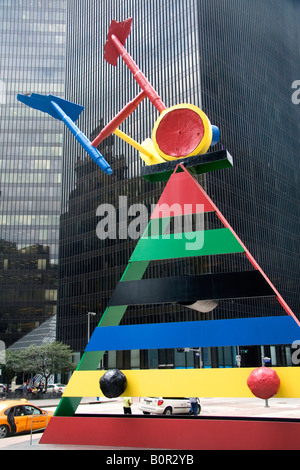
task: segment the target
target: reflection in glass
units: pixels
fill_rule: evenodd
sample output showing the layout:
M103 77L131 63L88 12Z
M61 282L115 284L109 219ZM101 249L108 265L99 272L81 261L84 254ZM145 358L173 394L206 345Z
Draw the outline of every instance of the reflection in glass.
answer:
M0 81L0 285L0 337L8 346L56 312L56 304L58 267L58 243L61 189L61 178L63 129L58 122L24 106L16 100L16 94L34 92L64 96L65 62L65 39L66 15L65 2L61 0L33 2L23 2L12 0L7 2L1 2L0 11L1 20Z

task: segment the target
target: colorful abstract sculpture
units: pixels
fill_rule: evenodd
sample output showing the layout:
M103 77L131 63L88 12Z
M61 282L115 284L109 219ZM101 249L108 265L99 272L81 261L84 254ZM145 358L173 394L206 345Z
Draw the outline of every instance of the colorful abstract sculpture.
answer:
M107 37L104 57L110 64L115 66L120 55L134 76L142 91L131 101L112 119L92 142L86 137L74 123L84 108L82 106L52 95L45 96L33 93L29 95L17 95L18 100L31 107L47 113L56 119L62 120L85 150L105 173L112 174L112 169L96 147L106 138L113 133L138 150L142 159L149 165L158 164L165 161L205 154L210 147L218 142L220 134L218 127L212 125L203 111L193 104L180 104L167 108L159 96L124 47L127 38L131 31L132 17L122 22L112 21ZM118 127L138 106L146 96L161 114L153 127L152 139L147 139L142 145L121 131Z
M82 397L107 395L146 396L193 396L252 397L251 389L260 394L265 392L287 397L300 397L300 368L275 368L267 387L264 373L264 391L256 391L257 375L252 368L188 369L101 371L98 366L106 350L177 348L196 346L227 346L273 344L289 344L299 337L299 321L262 269L211 199L192 175L233 165L227 155L203 155L218 139L219 131L211 125L205 114L194 105L184 104L167 108L123 46L131 30L132 18L120 23L113 21L110 26L105 47L105 59L115 66L120 55L133 74L142 90L138 96L124 107L90 144L96 146L113 132L137 149L151 171L146 170L143 175L149 181L168 181L144 233L137 243L122 277L115 290L105 311L86 348L80 363L70 379L59 405L40 442L45 443L175 449L277 449L300 448L296 435L299 431L300 423L254 422L249 432L247 420L235 421L225 419L211 420L203 418L173 420L142 417L121 420L117 417L102 417L76 416L75 413ZM200 308L205 301L215 303L225 298L266 297L274 297L284 309L285 315L278 317L265 317L119 326L129 304L175 303ZM142 279L151 261L225 254L229 256L239 253L251 263L248 271L154 279ZM161 114L153 127L152 140L139 144L117 128L147 96ZM220 229L198 229L194 232L164 234L171 219L188 214L194 215L213 212L220 222ZM118 383L118 392L112 390L115 377ZM126 378L119 381L119 373Z
M222 424L220 430L217 425L210 431L206 430L209 425L203 417L193 429L188 421L172 419L172 429L163 423L152 422L150 417L139 417L137 422L125 425L114 418L101 418L81 417L79 425L82 432L73 436L73 419L78 420L75 413L82 397L99 396L103 393L99 387L99 382L106 372L96 369L106 350L173 348L188 347L196 343L199 347L212 346L233 346L241 344L289 344L299 336L299 321L209 197L184 166L178 165L169 180L152 214L151 219L143 237L139 240L121 280L117 286L98 326L91 337L77 370L73 373L56 412L42 438L41 443L82 443L98 445L113 445L142 447L194 449L209 448L207 432L213 433L215 448L233 448L225 437L229 431L239 433L234 443L235 448L276 448L294 446L296 441L290 437L296 431L285 427L286 439L281 440L281 431L274 430L277 425L273 424L273 440L266 442L262 428L258 426L249 438L246 420L242 428L225 420L217 421ZM226 298L226 285L230 290L230 297L272 296L278 300L287 314L280 317L252 318L119 326L128 305L132 304L157 302L162 303L201 300L209 298ZM246 382L253 369L249 368L213 369L132 370L121 371L126 376L127 386L122 396L196 396L249 397L253 396ZM152 259L202 256L207 253L215 255L237 253L244 254L255 270L241 273L228 273L204 276L154 279L141 279ZM171 216L165 208L173 206L176 201L179 215L186 208L193 214L200 210L207 212L214 211L224 227L212 231L203 230L204 243L195 250L185 250L182 244L185 234L178 240L170 238L164 246L164 232L170 221ZM300 397L300 368L279 367L274 369L281 381L277 397ZM177 429L180 436L179 441L167 437ZM98 437L90 433L89 428L98 429ZM130 440L124 439L124 433L132 435ZM162 289L157 288L161 281ZM242 439L246 432L247 440Z

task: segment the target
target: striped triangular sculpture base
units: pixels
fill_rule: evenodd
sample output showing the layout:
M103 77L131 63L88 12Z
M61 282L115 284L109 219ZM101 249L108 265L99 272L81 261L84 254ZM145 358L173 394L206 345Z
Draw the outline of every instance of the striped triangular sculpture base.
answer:
M70 425L64 420L77 419L74 415L83 396L102 396L98 379L105 371L96 371L105 350L175 348L184 348L192 345L207 346L277 344L288 344L300 339L299 321L266 275L213 202L183 165L178 165L169 180L152 214L150 222L143 236L138 242L125 271L98 326L93 334L77 369L72 376L59 405L43 437L43 443L54 442L52 429L59 430L59 443L64 433L70 433ZM146 325L118 326L129 305L175 302L184 305L210 300L217 301L224 298L263 297L274 296L286 312L280 317L224 320ZM209 376L206 369L183 370L179 372L175 370L160 370L126 371L130 379L123 395L141 396L212 396L252 396L245 382L245 373L250 374L251 370L242 369L212 369ZM177 277L173 278L142 280L150 261L232 253L245 254L251 265L251 271L244 272ZM164 234L171 218L189 214L199 214L213 211L221 222L222 228L195 232ZM300 368L279 368L278 372L284 378L278 396L300 397L300 388L294 384L300 382ZM142 447L151 447L149 437L145 436ZM230 391L226 391L222 385L230 382ZM117 423L111 417L110 427ZM229 382L224 378L231 373ZM201 389L201 382L206 386Z

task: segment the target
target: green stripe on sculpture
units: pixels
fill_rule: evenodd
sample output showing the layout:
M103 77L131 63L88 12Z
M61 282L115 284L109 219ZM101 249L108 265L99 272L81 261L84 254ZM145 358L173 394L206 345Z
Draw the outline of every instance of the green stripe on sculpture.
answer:
M191 257L196 256L214 255L232 253L244 252L244 248L240 244L233 235L229 229L225 228L223 229L210 230L177 234L170 234L141 238L134 251L130 259L131 262L135 261L156 260Z

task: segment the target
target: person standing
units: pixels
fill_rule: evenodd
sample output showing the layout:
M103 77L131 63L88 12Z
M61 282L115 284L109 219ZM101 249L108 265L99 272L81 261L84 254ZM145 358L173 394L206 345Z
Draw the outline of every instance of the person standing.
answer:
M133 403L133 401L131 397L124 397L123 402L123 406L124 414L132 414L131 407Z
M14 434L16 433L16 426L14 416L15 407L11 407L9 411L7 417L7 421L10 427L11 433Z
M191 404L191 408L190 411L192 415L197 416L198 412L198 401L197 397L191 397L189 400Z

